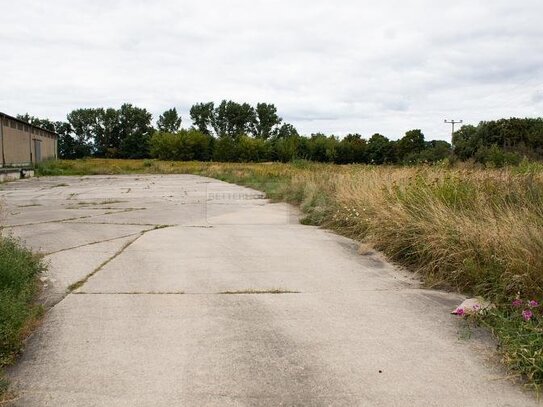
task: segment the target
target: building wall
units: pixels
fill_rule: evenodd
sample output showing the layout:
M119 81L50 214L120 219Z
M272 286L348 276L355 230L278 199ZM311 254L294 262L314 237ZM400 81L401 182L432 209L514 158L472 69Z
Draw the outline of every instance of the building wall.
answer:
M57 136L53 134L5 117L0 119L2 141L0 144L0 167L5 160L5 166L28 165L36 163L35 148L35 144L34 140L39 140L41 145L41 161L57 158Z
M35 134L32 134L32 140L41 140L41 161L57 158L57 137L49 133L36 129Z
M19 130L19 128L13 128L4 124L2 133L3 137L4 159L6 165L31 164L30 149L30 142L29 135L25 134L24 130ZM18 122L12 122L14 125L17 126Z

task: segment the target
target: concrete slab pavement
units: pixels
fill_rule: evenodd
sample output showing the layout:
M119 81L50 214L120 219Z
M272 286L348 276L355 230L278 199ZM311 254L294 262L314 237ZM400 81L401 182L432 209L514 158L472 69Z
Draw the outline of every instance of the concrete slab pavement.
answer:
M155 176L134 176L41 178L3 185L0 194L10 211L18 211L16 225L30 220L33 225L8 228L34 248L50 253L49 279L54 280L54 303L42 326L30 340L21 362L9 371L19 397L15 406L279 406L322 406L537 406L534 397L504 378L504 373L492 360L492 352L485 341L461 339L459 320L448 312L463 299L460 295L420 289L416 279L381 259L378 254L358 255L356 243L324 230L297 224L297 211L288 205L268 203L256 191L205 178L187 175ZM74 219L69 208L86 207ZM78 288L62 298L74 282ZM41 210L47 222L39 222Z

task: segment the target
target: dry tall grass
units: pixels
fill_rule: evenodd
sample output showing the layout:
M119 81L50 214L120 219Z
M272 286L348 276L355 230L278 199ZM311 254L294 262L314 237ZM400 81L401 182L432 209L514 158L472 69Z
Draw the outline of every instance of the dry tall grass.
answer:
M376 169L354 169L346 174L340 174L328 180L335 212L331 219L326 218L325 222L351 236L369 242L392 258L422 273L430 284L447 283L461 290L484 295L498 301L514 297L519 292L526 296L542 296L543 287L543 177L541 173L525 175L515 174L508 170L454 170L434 168L380 168Z

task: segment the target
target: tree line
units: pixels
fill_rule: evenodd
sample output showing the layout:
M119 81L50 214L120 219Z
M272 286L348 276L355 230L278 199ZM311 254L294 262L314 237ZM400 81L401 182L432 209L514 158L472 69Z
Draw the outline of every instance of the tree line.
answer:
M67 115L66 121L54 122L25 114L17 118L59 133L59 157L69 159L88 157L127 158L157 158L165 160L266 161L281 161L286 162L298 159L337 163L402 164L439 161L450 157L500 165L519 161L524 155L533 158L543 158L543 119L504 119L496 121L481 122L478 126L465 125L452 135L454 148L448 143L440 140L426 141L423 132L418 129L411 130L398 140L391 140L380 134L374 134L368 138L356 133L341 138L320 133L313 134L308 137L300 135L294 126L282 120L274 104L258 103L254 107L249 104L224 100L216 105L212 102L194 104L190 110L191 127L187 129L182 128L182 119L175 108L167 110L158 117L155 127L152 123L152 114L146 109L124 103L119 109L109 108L87 108L74 110Z
M536 160L543 160L543 118L511 118L492 121L482 121L477 126L465 125L455 132L452 139L454 147L454 153L459 159L464 160L472 159L478 162L486 163L490 162L496 165L511 164L516 164L524 157Z

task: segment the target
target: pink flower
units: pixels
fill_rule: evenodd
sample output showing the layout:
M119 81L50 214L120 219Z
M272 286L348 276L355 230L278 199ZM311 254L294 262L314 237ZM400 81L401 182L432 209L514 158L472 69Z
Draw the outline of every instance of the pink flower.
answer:
M533 316L533 315L532 311L527 309L522 312L522 317L523 317L525 321L530 321Z
M520 307L523 303L524 302L520 299L516 299L512 302L512 306L516 308Z
M532 308L538 307L539 305L539 304L536 300L533 300L529 301L528 305Z
M463 316L465 313L464 309L462 308L457 308L454 313L459 316Z

